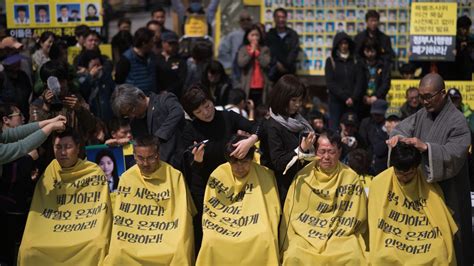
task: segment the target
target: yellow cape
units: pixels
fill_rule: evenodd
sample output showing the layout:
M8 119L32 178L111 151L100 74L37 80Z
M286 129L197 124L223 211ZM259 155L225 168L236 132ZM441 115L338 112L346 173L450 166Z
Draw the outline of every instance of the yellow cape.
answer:
M442 191L437 184L427 183L419 168L415 178L409 183L404 185L399 182L392 166L374 178L370 187L369 204L370 260L372 265L456 265L453 249L453 235L457 230L456 224L444 202Z
M315 168L316 162L312 162L298 173L289 189L284 208L284 216L280 228L280 239L283 265L362 265L366 264L364 239L362 235L366 228L367 217L366 198L363 187L357 174L348 167L339 162L332 175L327 175Z
M47 168L36 186L18 257L18 265L96 265L101 264L107 252L112 221L111 216L110 201L107 180L102 170L95 164L87 161L79 160L74 167L62 170L57 160L53 160Z
M241 179L237 179L233 176L230 164L226 163L221 165L211 174L206 187L204 202L204 212L202 220L203 228L203 239L196 265L278 265L279 261L278 240L278 227L281 211L275 177L271 171L264 167L252 162L249 174Z
M114 214L114 221L109 253L105 260L105 265L192 265L194 261L194 240L192 218L196 211L186 186L183 174L166 163L161 161L159 169L149 177L142 176L137 165L133 166L121 176L116 194Z

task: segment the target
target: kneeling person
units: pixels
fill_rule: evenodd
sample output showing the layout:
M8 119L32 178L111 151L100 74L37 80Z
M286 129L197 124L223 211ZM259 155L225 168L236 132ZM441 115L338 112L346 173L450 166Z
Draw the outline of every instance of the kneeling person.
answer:
M338 134L330 133L322 133L317 142L316 160L299 171L290 187L284 206L284 213L280 229L280 241L283 261L283 265L366 265L365 250L366 248L362 234L365 232L367 224L367 201L363 186L360 181L358 175L350 168L339 162L341 151L341 139Z
M389 264L406 265L450 265L457 264L453 249L453 235L458 229L444 201L443 194L438 184L427 182L419 167L421 160L421 154L416 148L399 142L392 150L390 156L391 167L374 178L370 186L369 207L370 262L374 265L385 265Z
M104 260L109 242L112 217L107 179L99 166L94 163L79 159L81 138L71 129L67 129L53 137L53 147L55 158L49 165L36 186L18 257L18 265L100 265Z
M239 159L229 155L236 149L235 144L247 138L235 135L225 148L225 156L228 162L219 166L210 176L205 191L202 222L203 228L203 239L196 265L278 265L279 261L278 240L278 227L281 210L275 178L272 171L252 161L254 155L255 147L251 148L244 159Z
M136 139L134 143L134 156L137 164L128 170L121 176L118 187L114 210L114 221L109 252L105 261L105 265L192 265L194 261L194 243L192 223L192 217L196 211L187 189L182 173L159 159L159 141L157 137L145 136Z

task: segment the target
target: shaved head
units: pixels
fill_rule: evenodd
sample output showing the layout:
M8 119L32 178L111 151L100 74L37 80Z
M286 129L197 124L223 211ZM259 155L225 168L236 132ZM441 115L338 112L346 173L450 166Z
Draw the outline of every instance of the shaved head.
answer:
M419 95L421 102L428 112L433 113L439 113L442 109L446 103L446 99L445 84L443 78L438 74L431 73L427 75L420 81L419 90Z
M420 82L419 87L430 87L434 89L434 93L435 92L446 89L445 88L445 84L443 79L439 74L435 73L429 73L431 74L427 74L425 77L424 76Z

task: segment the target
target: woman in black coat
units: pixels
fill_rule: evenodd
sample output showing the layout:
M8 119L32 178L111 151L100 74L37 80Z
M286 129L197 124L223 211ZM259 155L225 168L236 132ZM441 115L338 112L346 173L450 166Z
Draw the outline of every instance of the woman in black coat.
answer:
M311 126L299 112L306 94L306 87L293 75L284 75L275 85L272 90L270 100L270 117L266 122L265 127L266 135L262 141L261 146L263 152L261 163L274 171L278 184L281 202L283 203L290 185L297 171L305 165L298 160L285 171L289 162L293 160L294 156L314 153L314 149L313 144L315 140L315 134Z

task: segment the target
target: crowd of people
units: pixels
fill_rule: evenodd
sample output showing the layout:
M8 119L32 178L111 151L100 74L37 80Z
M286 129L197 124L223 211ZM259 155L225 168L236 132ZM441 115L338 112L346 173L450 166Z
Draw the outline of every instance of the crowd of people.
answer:
M326 59L325 77L328 94L328 102L311 99L308 87L296 74L299 50L299 35L287 25L287 12L283 7L273 11L274 27L268 31L245 10L239 16L240 27L223 38L215 58L211 41L198 38L183 46L177 33L165 27L166 9L158 8L151 12L151 21L131 34L131 19L123 18L118 21L119 32L112 38L113 57L109 58L100 52L101 35L84 24L75 28L76 45L82 51L68 63L68 44L49 30L38 36L35 47L26 47L13 37L4 37L0 43L1 70L0 75L0 225L1 234L0 261L12 265L17 253L19 265L42 264L173 264L181 265L244 264L299 265L325 264L451 264L470 265L472 249L472 226L469 194L473 167L470 150L474 128L473 113L457 88L445 88L445 79L467 80L474 70L474 44L469 35L471 20L465 16L458 18L455 63L408 63L400 68L401 77L413 80L416 67L422 67L420 86L407 89L405 103L400 108L389 105L386 98L390 87L394 55L389 38L378 29L379 15L374 9L366 13L366 28L353 39L342 31L334 37L331 56ZM89 162L85 160L84 146L99 144L120 146L133 143L134 165L119 177L114 154L104 151ZM205 11L194 2L187 13Z

